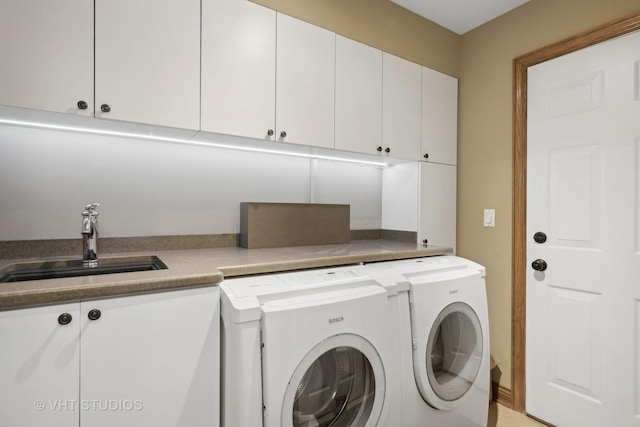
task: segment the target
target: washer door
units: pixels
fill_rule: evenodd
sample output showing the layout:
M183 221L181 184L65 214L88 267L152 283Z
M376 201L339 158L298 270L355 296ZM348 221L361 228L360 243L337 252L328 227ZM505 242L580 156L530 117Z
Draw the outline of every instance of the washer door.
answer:
M440 409L449 409L457 406L456 402L470 390L480 370L483 356L483 339L481 325L477 315L470 306L462 302L456 302L446 306L439 314L432 325L427 341L425 366L414 365L414 369L426 370L429 387L420 390L423 397L430 405ZM415 375L425 375L423 370Z
M303 359L297 367L292 376L284 398L282 416L283 426L306 427L362 427L375 426L382 411L385 387L384 369L380 357L374 347L362 337L350 334L342 334L331 337L314 347Z

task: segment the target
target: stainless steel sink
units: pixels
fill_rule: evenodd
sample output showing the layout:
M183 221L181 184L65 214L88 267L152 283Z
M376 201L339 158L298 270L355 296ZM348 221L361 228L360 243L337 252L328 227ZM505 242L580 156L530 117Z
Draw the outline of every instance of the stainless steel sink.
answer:
M136 257L104 259L100 261L99 265L94 267L88 267L83 264L81 260L36 263L14 264L0 271L0 283L15 282L84 276L146 271L161 270L169 268L156 256L150 256L148 257Z

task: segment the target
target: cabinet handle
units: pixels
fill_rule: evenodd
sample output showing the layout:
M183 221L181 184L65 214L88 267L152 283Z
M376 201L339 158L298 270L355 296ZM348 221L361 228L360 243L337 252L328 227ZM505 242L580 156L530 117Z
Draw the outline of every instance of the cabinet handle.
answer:
M111 110L110 106L107 104L102 104L101 107L101 111L105 113L109 113Z
M81 110L85 110L89 107L88 106L87 102L80 100L79 102L78 100L77 107Z
M269 129L267 132L268 137L269 136L273 136L274 134L274 133L273 129Z
M388 146L385 150L386 153L390 153L391 151L389 147Z
M427 152L426 155L425 153L423 157L426 159L430 158L429 157L429 155Z
M101 311L97 309L91 309L88 314L88 318L91 320L96 320L100 318L101 316Z
M286 131L283 131L280 133L280 137L285 138L287 135Z
M58 323L61 325L65 325L69 324L72 320L72 315L68 313L62 313L64 314L60 314L58 318Z
M378 152L382 152L383 149L382 146L378 146L377 149Z

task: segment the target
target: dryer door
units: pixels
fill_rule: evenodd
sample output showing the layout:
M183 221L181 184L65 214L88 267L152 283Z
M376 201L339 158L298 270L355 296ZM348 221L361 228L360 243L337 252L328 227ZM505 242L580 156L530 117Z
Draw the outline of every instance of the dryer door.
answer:
M312 426L341 427L351 426L356 427L375 426L382 411L385 382L384 371L381 359L374 347L362 337L351 334L340 334L329 338L314 347L302 360L295 370L289 382L282 408L283 426L306 427Z
M445 307L436 318L431 328L427 341L425 366L418 366L414 364L414 369L422 370L415 375L424 375L425 368L428 381L428 387L423 387L420 392L429 404L439 409L449 409L457 406L456 402L464 396L472 387L480 370L483 357L483 340L481 324L474 310L468 305L462 302L455 302Z

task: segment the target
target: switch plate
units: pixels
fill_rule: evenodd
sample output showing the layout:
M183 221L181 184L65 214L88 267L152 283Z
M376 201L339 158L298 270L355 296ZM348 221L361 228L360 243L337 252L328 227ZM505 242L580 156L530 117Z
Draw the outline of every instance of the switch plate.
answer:
M484 227L495 227L495 209L485 209L484 212Z

